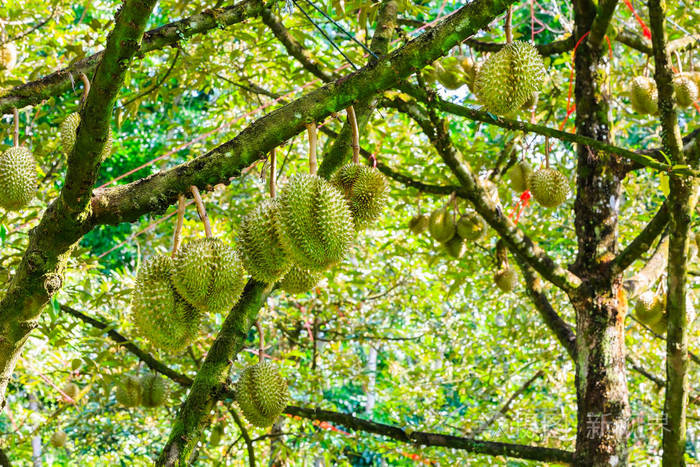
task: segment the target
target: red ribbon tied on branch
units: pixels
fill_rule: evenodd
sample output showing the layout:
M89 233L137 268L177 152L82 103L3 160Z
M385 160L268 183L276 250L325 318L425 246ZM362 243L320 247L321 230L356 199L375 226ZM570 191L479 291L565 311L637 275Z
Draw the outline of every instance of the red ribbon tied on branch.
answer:
M517 225L521 216L529 204L532 196L530 190L525 190L520 196L519 200L515 204L511 210L509 217L513 221L515 225ZM515 220L512 219L515 214Z

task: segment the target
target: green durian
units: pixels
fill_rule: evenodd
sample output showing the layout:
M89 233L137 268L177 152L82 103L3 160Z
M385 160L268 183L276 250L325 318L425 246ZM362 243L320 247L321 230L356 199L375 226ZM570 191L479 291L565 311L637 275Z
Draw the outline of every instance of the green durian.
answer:
M216 313L229 311L239 299L246 281L245 271L236 251L221 240L216 238L198 238L186 242L173 259L172 283L180 296L197 310Z
M77 112L73 112L66 117L59 127L61 144L65 155L69 156L75 143L77 134L77 130L81 120L80 114ZM113 135L111 127L109 127L107 137L101 155L101 162L108 158L111 153L113 142Z
M463 56L458 58L461 67L464 74L463 79L472 93L474 90L474 83L478 69L478 64L474 62L471 58L466 56Z
M223 423L218 423L212 428L209 441L210 446L214 447L219 445L225 433L225 428Z
M463 257L466 250L466 246L464 240L458 235L454 235L451 239L447 241L444 245L446 251L452 258L459 259Z
M275 365L267 361L248 367L243 370L236 385L236 401L246 419L252 424L259 427L266 427L273 424L287 405L289 398L287 383L279 373Z
M518 278L517 274L514 270L509 267L505 267L497 271L494 275L494 281L498 288L504 292L510 292L514 290L517 286L518 282Z
M533 196L542 206L550 208L556 207L566 201L569 193L569 186L567 178L558 170L551 168L544 168L535 172L529 179L529 188Z
M64 430L60 430L53 433L50 439L50 444L55 448L60 448L65 446L67 442L67 434Z
M483 237L486 230L485 224L482 218L478 214L471 212L460 217L456 225L457 234L463 239L469 241L476 241Z
M278 236L276 226L278 211L278 205L274 199L266 199L244 217L239 232L238 247L241 259L245 268L255 280L268 283L273 283L280 279L291 267L291 262L288 255L284 250Z
M30 151L26 148L22 146L16 146L8 149L4 152L0 154L0 187L2 187L2 194L0 194L0 206L6 210L17 210L27 206L36 194L38 179L36 164Z
M13 69L16 64L17 58L17 51L16 46L12 43L7 43L3 44L0 44L0 70L9 70Z
M655 114L658 110L658 93L655 81L647 77L637 76L632 81L630 88L630 102L634 111L640 114Z
M116 400L122 405L126 407L135 407L140 405L142 396L139 378L129 375L127 375L121 378L116 390Z
M303 269L295 265L293 265L280 282L280 288L286 292L292 294L304 293L312 289L323 277L323 272L311 271L307 269Z
M641 322L649 326L651 326L662 320L665 312L665 304L663 299L650 291L646 291L638 296L634 308L636 317Z
M436 66L436 77L438 82L447 89L454 90L459 88L465 83L463 75L463 70L457 57L444 57Z
M533 45L520 41L515 41L506 45L500 50L490 56L478 69L474 83L474 92L487 111L499 115L507 115L519 110L533 94L539 92L544 82L546 72L542 58Z
M426 83L431 84L437 82L437 72L436 67L438 64L438 62L434 62L434 63L425 67L422 71L422 76Z
M70 382L66 382L63 386L61 390L63 393L75 401L80 391L78 386L74 383Z
M428 229L432 237L437 241L441 243L445 243L451 239L455 235L456 229L453 212L445 207L434 211L430 216Z
M675 91L675 96L676 102L679 107L690 107L698 98L698 87L689 73L678 73L673 78L673 83Z
M538 93L533 93L525 102L521 107L521 110L530 110L537 104L538 100Z
M427 215L423 214L417 214L410 219L408 225L409 229L416 235L420 234L426 231L428 227L429 223L429 219Z
M151 258L143 263L138 271L135 288L132 293L130 317L138 332L157 348L171 352L179 352L192 343L197 336L199 329L200 313L180 297L175 290L172 281L173 262L169 256L159 255Z
M521 193L529 189L529 180L533 172L532 166L525 161L520 161L509 169L508 174L511 189L517 193Z
M302 268L317 271L324 270L342 260L349 250L354 233L354 226L351 211L341 191L329 182L315 175L297 174L282 189L278 197L279 211L277 226L281 242L293 262Z
M350 163L340 168L331 179L331 183L343 193L348 203L356 230L360 230L366 227L379 218L387 200L386 192L388 187L388 183L384 175L375 168L353 163Z
M141 390L141 405L151 408L161 406L167 401L168 395L167 385L165 380L157 375L153 374L143 375L140 380Z

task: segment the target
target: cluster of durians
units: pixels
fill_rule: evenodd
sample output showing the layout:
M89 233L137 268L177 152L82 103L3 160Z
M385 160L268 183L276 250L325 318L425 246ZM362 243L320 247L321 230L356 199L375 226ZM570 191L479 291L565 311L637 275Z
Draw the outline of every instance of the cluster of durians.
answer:
M442 245L448 255L456 259L463 257L468 243L477 241L483 237L486 231L486 225L480 216L474 211L460 216L458 220L454 211L448 207L444 207L435 210L429 216L419 213L411 218L408 225L410 230L416 235L428 231L432 238Z
M525 161L520 161L512 166L507 173L509 181L509 185L517 194L529 190L536 201L544 207L553 208L558 206L565 202L570 192L568 181L564 174L556 169L548 167L542 168L536 171Z
M359 164L351 163L340 168L329 181L314 174L296 174L282 189L278 197L264 200L244 218L239 232L238 247L244 266L255 280L268 283L280 282L280 287L288 293L300 293L308 291L316 285L325 270L341 261L349 250L355 231L365 228L378 218L386 202L387 180L377 169Z
M166 381L162 378L154 374L148 374L140 377L132 375L125 375L117 384L115 396L118 403L128 408L132 408L140 406L148 408L158 407L164 405L167 401L169 393Z
M632 81L629 88L630 102L632 107L635 112L643 115L650 114L656 114L658 111L658 90L654 79L644 76L637 76ZM682 72L674 75L673 80L675 101L678 106L683 108L691 106L700 96L700 72Z

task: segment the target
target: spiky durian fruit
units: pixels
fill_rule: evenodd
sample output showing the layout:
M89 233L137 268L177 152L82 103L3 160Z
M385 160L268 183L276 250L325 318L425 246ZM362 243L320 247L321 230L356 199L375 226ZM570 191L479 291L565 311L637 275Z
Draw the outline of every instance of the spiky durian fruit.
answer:
M436 66L436 77L438 82L447 89L454 90L462 86L465 82L463 76L463 71L459 59L456 57L450 56L442 59Z
M288 403L289 395L287 383L279 373L275 365L268 361L247 367L243 370L236 385L236 401L245 417L251 424L261 427L267 427L274 423Z
M245 271L236 251L218 238L200 238L191 240L183 245L173 259L172 282L176 290L182 298L198 310L212 312L224 312L230 310L240 297L245 283Z
M429 223L429 218L424 214L417 214L410 219L408 225L409 229L415 234L420 234L426 231L428 227Z
M37 170L34 159L30 151L26 148L22 146L16 146L8 149L0 155L0 186L2 189L2 194L0 194L0 207L9 210L17 210L26 206L35 196L38 182L37 177Z
M348 203L356 230L365 228L379 217L386 203L386 192L388 185L386 178L377 169L359 164L351 163L340 168L331 179L331 183L342 191Z
M51 445L56 448L60 448L65 446L67 442L67 434L64 430L60 430L53 433L50 439Z
M223 423L217 423L212 429L210 435L209 444L214 447L219 445L225 433L225 428Z
M471 58L466 56L461 56L463 57L459 57L459 63L464 73L463 78L464 81L467 85L470 91L473 92L474 88L474 83L478 69L478 64L474 62Z
M290 269L291 263L289 257L282 247L276 228L276 219L278 215L278 207L275 199L267 199L246 215L240 227L238 245L240 256L244 266L254 279L268 283L274 283Z
M673 76L673 81L675 92L675 97L677 105L681 107L690 107L698 98L698 88L692 77L689 73L680 73Z
M468 214L461 216L456 225L456 229L458 234L462 239L470 241L475 241L479 239L484 235L486 228L482 218L477 214L473 212L468 213Z
M504 267L496 272L494 275L494 281L497 286L501 290L505 292L509 292L515 289L518 283L518 279L517 274L514 270L509 267Z
M169 256L159 255L151 258L143 263L138 271L135 288L132 294L130 317L138 331L157 348L172 352L178 352L188 346L196 338L199 328L200 314L191 306L178 296L173 286L171 278L174 264Z
M315 175L299 174L294 176L280 192L278 199L279 207L279 215L277 224L278 232L282 244L294 263L303 268L318 271L323 270L342 260L349 249L354 233L352 214L341 191L329 182Z
M5 44L0 44L0 70L11 70L16 65L17 55L17 51L16 46L12 43L7 43Z
M569 193L569 188L568 181L564 175L556 169L550 168L544 168L535 172L529 179L529 188L533 196L542 206L550 208L558 206L564 202L567 198Z
M434 211L430 216L428 229L432 237L437 241L441 243L445 243L451 239L455 235L456 229L453 212L445 207Z
M455 259L459 259L463 257L466 250L466 246L464 240L458 235L454 235L451 239L444 244L445 249L448 254Z
M135 376L127 375L121 379L116 390L116 398L118 402L126 407L135 407L140 405L142 394L140 380Z
M663 319L665 308L664 300L659 296L650 291L646 291L638 296L635 305L635 316L644 324L651 326L657 323Z
M535 93L539 92L542 86L546 72L542 58L533 45L520 41L515 41L506 45L499 51L491 55L478 69L474 83L474 92L479 100L489 112L499 115L507 115L519 110L528 99Z
M520 161L510 168L508 175L510 183L510 187L517 193L521 193L529 189L529 180L533 172L532 167L525 161Z
M145 407L149 407L149 408L161 406L166 402L168 395L168 391L166 383L164 379L154 374L143 375L140 380L141 390L141 404Z
M60 137L64 153L67 157L71 152L75 143L77 134L77 129L81 120L79 112L73 112L67 116L65 120L59 125ZM113 142L113 135L111 127L109 127L107 137L101 155L101 160L103 161L110 155Z
M288 293L294 294L307 292L313 288L321 280L323 276L322 272L315 271L311 271L307 269L300 268L299 266L293 265L289 271L284 276L279 285L281 289Z
M79 388L76 384L71 382L66 382L63 386L61 390L64 394L71 398L71 399L76 400L77 397L79 393Z
M637 76L632 81L630 88L630 102L634 111L640 114L655 114L658 110L658 93L655 81L647 77Z

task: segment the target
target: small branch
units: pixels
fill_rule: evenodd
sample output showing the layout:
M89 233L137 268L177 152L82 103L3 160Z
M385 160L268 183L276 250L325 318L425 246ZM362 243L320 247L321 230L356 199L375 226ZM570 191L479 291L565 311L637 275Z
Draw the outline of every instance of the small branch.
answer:
M512 5L507 8L505 19L505 27L504 25L506 39L506 43L509 44L513 41L512 32Z
M202 199L198 188L194 185L190 186L190 190L193 195L194 199L200 219L204 223L205 234L207 238L212 238L212 232L210 223L207 212Z
M308 137L309 146L308 151L309 173L313 175L317 173L318 168L317 157L317 134L315 121L306 125Z
M655 251L652 256L647 262L642 269L633 276L623 282L623 288L627 291L629 300L636 297L646 290L657 281L665 269L668 256L668 235L666 234L661 239Z
M18 110L17 108L13 108L13 146L18 148L19 144L19 115Z
M44 26L50 21L54 18L59 10L59 6L57 4L51 12L49 16L32 27L28 30L8 39L6 42L16 42L25 37L26 37Z
M613 260L612 269L614 275L621 273L643 254L647 252L652 244L668 225L669 215L667 202L664 202L652 219L644 228L617 257Z
M241 419L238 413L235 409L231 404L226 404L227 407L231 415L239 429L246 445L248 455L249 467L256 467L255 455L255 451L252 440L247 429Z
M90 81L86 74L82 72L80 74L81 81L83 82L83 90L81 100L81 106L84 105L87 100L90 90Z
M595 18L591 27L590 33L587 39L587 43L589 48L594 51L599 51L603 42L603 40L619 0L600 0L597 6L597 10Z
M178 60L180 53L180 49L178 48L172 62L169 67L166 71L158 80L153 86L142 92L138 94L124 103L120 105L121 109L126 107L133 102L140 99L158 89L165 81L171 73L175 66Z
M273 148L270 152L270 160L269 183L269 193L271 198L275 198L276 196L276 148Z
M178 197L178 203L176 224L173 235L171 257L174 257L178 250L180 244L180 240L181 232L184 220L185 208L186 207L184 194L180 194Z
M258 333L259 345L259 350L258 355L260 363L264 362L265 346L264 335L262 327L259 319L255 321L255 326Z
M360 149L359 140L359 132L358 125L355 113L353 106L349 106L347 109L348 122L350 126L352 135L352 141L351 145L353 153L353 163L359 164L359 153Z

